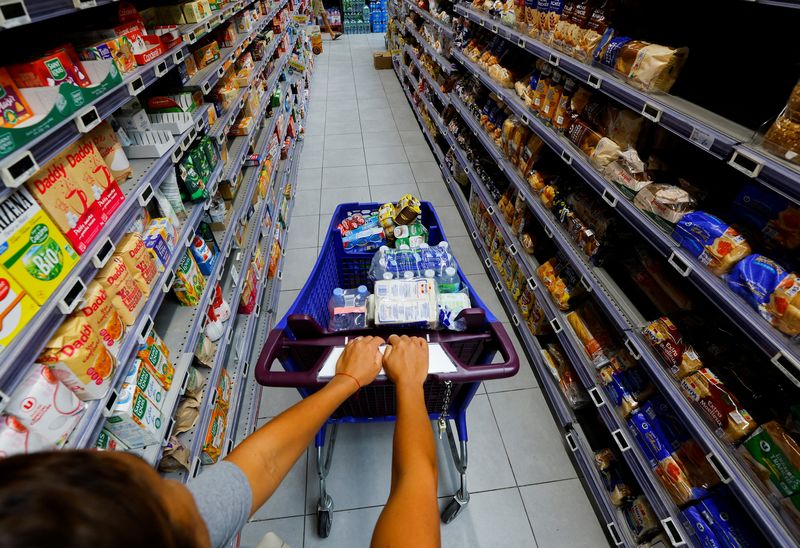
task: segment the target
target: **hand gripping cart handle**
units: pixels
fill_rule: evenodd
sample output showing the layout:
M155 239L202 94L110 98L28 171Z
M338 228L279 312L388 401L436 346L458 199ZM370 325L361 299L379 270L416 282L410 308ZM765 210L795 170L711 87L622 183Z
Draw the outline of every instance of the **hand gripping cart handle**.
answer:
M328 380L318 378L321 367L334 348L344 346L347 340L363 335L381 336L385 339L392 334L420 336L439 344L456 368L455 372L430 374L424 386L425 402L430 418L438 421L440 437L446 433L456 469L460 473L461 487L442 513L442 519L446 524L454 519L469 499L466 483L467 445L466 411L481 381L514 376L519 368L519 359L504 326L497 321L470 285L460 268L458 272L462 286L468 290L472 306L460 313L466 330L457 332L381 327L345 333L328 331L328 301L335 287L350 288L365 284L371 291L373 286L368 274L374 253L344 250L337 224L352 212L376 211L381 204L348 203L339 205L334 213L317 261L307 281L285 315L270 333L260 355L255 371L256 380L264 386L295 387L304 398L322 388ZM333 503L325 488L325 482L330 466L338 424L343 423L393 421L396 415L394 385L387 379L382 378L365 387L338 408L316 436L317 460L320 489L317 517L318 534L324 538L329 535L333 514ZM432 247L445 240L438 217L431 203L421 202L421 217L429 232L428 241ZM450 420L455 421L460 447L456 443ZM273 370L273 362L280 361L284 371ZM498 351L502 357L503 363L492 363ZM331 426L330 435L326 436L327 426Z

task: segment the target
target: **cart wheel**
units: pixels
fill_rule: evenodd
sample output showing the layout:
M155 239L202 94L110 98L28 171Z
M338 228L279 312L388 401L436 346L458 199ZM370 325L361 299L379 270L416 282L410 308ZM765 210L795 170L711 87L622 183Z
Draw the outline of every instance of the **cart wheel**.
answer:
M441 518L443 523L447 524L451 522L456 518L463 508L464 505L459 502L455 496L447 505L444 509L441 514Z
M330 534L332 523L332 512L329 510L317 510L317 533L320 538L327 538Z

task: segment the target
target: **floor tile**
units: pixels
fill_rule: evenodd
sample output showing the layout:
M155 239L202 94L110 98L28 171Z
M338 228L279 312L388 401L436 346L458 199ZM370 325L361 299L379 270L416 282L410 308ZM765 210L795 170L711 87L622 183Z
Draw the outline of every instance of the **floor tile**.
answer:
M288 232L286 245L286 249L299 249L316 248L318 245L318 235L316 231L304 229L308 226L317 226L319 222L319 216L292 216L291 222L294 228Z
M350 110L354 109L358 110L358 103L356 97L341 97L336 99L327 98L325 103L326 107L326 112L329 111L339 109L346 109Z
M453 206L454 202L444 181L437 183L417 183L421 194L420 198L425 201L429 201L435 205L433 206Z
M286 290L293 289L301 289L308 277L317 258L311 254L309 254L307 250L297 249L286 250L282 269L283 275L283 279L281 283L281 288Z
M380 95L371 95L371 96L358 99L358 106L359 112L381 109L388 109L389 105L388 101L382 91Z
M326 125L332 123L334 124L359 119L359 112L357 108L347 109L338 108L334 109L329 109L325 116Z
M316 135L305 135L303 142L303 151L308 150L318 150L322 148L324 144L324 133L320 133Z
M294 388L272 387L264 387L262 391L259 410L259 418L271 418L278 415L301 400L299 392Z
M415 117L408 118L404 116L401 118L395 117L395 124L398 130L411 130L419 128L417 121Z
M353 188L341 188L323 189L321 199L321 214L330 216L339 204L353 202L370 202L370 193L368 187L355 187Z
M476 492L517 486L501 439L500 433L486 395L476 395L467 409L468 451L467 486L470 492ZM438 493L440 497L454 495L460 486L460 475L455 468L447 439L438 440L438 427L433 425L437 439L437 452L439 475L439 486ZM455 434L455 424L451 425ZM456 443L459 443L456 435Z
M469 276L469 282L473 288L478 294L485 306L487 306L494 316L502 322L508 322L510 321L496 293L494 285L486 273Z
M278 321L281 320L288 310L293 303L299 293L299 290L285 290L280 292L278 303L275 316Z
M526 356L517 336L510 324L503 324L506 330L511 338L520 361L519 370L515 376L507 378L485 381L484 385L487 392L492 393L513 390L525 389L539 387L529 361ZM498 353L495 359L495 363L502 362L502 356Z
M448 237L448 241L462 272L468 276L476 274L485 274L484 266L472 245L470 236L460 236Z
M417 128L411 130L399 131L400 136L402 141L404 145L418 145L427 146L427 142L424 137L421 131Z
M577 477L575 471L561 441L561 436L553 420L546 403L539 389L529 389L489 394L489 398L507 451L518 486Z
M381 507L346 511L334 512L330 537L322 539L317 534L316 516L306 516L305 529L305 548L365 548L370 546L373 530L382 509Z
M320 190L298 190L295 196L295 203L293 213L293 215L301 216L312 215L318 215L320 211Z
M400 147L403 145L399 133L395 130L388 130L390 131L372 132L368 133L364 139L364 148L370 148L391 146Z
M366 161L368 165L402 163L407 161L403 148L398 146L388 146L384 147L373 147L365 149L366 157Z
M397 164L389 164L367 165L369 180L369 184L371 187L387 185L414 183L415 179L408 163L401 163Z
M601 547L609 545L594 512L578 479L571 479L562 481L529 486L520 488L521 496L539 546Z
M325 136L324 146L325 150L331 150L355 148L363 148L363 140L360 130L354 133L336 134L330 134Z
M531 530L518 488L513 488L472 494L468 505L454 521L441 527L442 548L462 548L466 546L483 547L524 548L535 548L537 544ZM549 545L539 544L543 547L566 547L566 544L555 543ZM441 499L440 508L444 508L448 499Z
M426 144L424 145L408 145L404 147L409 162L432 162L436 160L429 146Z
M401 197L407 194L415 196L419 196L419 191L415 183L402 183L393 185L373 186L370 187L371 201L383 204L389 202L398 202Z
M326 148L323 157L323 168L363 165L365 163L363 147L355 147L357 148L335 149L331 150Z
M439 219L443 226L443 228L447 237L456 236L466 236L467 232L456 206L444 206L442 207L437 207L436 212Z
M427 182L432 183L442 183L442 174L439 166L436 162L432 161L431 162L411 163L411 168L414 174L415 180L419 183L423 183Z
M325 136L349 133L355 133L360 131L361 125L358 119L351 119L344 121L335 123L325 124Z
M361 111L360 118L362 122L362 126L366 122L374 122L384 120L388 120L392 118L392 113L391 109L387 108L374 108L370 109Z
M284 478L278 488L264 505L253 514L250 521L256 521L304 515L305 499L305 490L307 479L307 457L308 451L302 453L299 459Z
M355 166L331 167L324 168L322 174L322 187L326 189L331 188L346 188L368 186L367 167L363 165L357 165Z
M327 235L328 226L329 228L331 221L330 215L325 216L321 216L319 226L319 243L320 247L323 246L325 239Z
M304 540L305 517L300 516L299 517L287 518L253 522L247 524L241 533L241 548L255 548L266 533L272 532L279 536L282 540L292 548L302 548Z
M366 135L370 133L391 131L397 129L394 119L391 117L385 117L377 120L363 121L361 123L361 132Z
M299 163L300 169L321 168L323 159L323 151L320 149L306 149L304 148L301 153L300 164Z
M362 423L360 424L344 424L339 427L331 463L330 472L326 481L326 488L336 510L343 510L384 504L388 498L391 476L391 459L394 428L394 423ZM316 455L312 449L309 459L309 479L306 500L306 510L310 513L316 511L319 497L319 488L316 469Z
M309 169L300 169L298 172L298 177L297 190L301 191L317 189L321 188L321 182L322 168L311 168Z

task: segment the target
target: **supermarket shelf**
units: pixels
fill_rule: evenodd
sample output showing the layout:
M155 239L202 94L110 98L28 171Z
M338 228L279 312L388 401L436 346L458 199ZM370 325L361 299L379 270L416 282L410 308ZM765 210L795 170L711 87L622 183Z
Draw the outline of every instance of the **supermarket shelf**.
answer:
M682 275L691 281L721 311L727 316L769 357L771 362L796 386L800 386L797 376L800 371L800 346L775 329L742 299L728 288L723 280L716 277L695 258L691 256L619 191L615 186L600 175L581 151L565 138L543 124L511 91L501 87L459 51L455 51L454 55L469 70L479 77L482 83L500 97L512 111L558 155L580 175L594 191L598 193L609 206L616 209L624 219Z
M444 106L449 105L449 95L441 90L440 86L420 61L411 47L406 43L404 50L419 71L422 78L427 82L428 86L437 96Z
M681 98L672 95L647 93L639 90L603 69L585 64L499 22L465 4L456 4L455 11L564 71L579 81L599 90L631 109L729 164L736 169L769 185L791 197L796 201L800 200L800 167L784 161L749 144L755 132ZM760 0L764 3L799 6L798 2L773 2L769 0Z
M48 300L37 312L16 337L14 343L0 352L0 393L11 394L30 364L34 362L48 341L67 315L79 305L86 287L115 251L115 246L126 232L127 225L141 207L152 199L154 190L158 189L168 171L174 167L171 160L174 154L182 154L182 147L187 148L197 135L198 128L202 129L207 121L207 109L199 109L195 114L195 122L192 128L186 131L176 142L171 152L159 158L134 160L130 162L133 173L132 177L122 185L121 189L126 198L115 214L115 221L107 224L80 258L77 264ZM0 194L14 190L2 189ZM4 398L0 394L0 408Z
M119 108L154 83L161 77L183 61L184 57L189 54L185 44L180 43L149 63L122 76L122 83L95 100L86 105L70 117L57 124L20 148L11 152L0 160L0 178L6 187L18 187L66 147L75 142L84 134L90 131Z
M91 8L113 3L118 0L7 0L0 2L0 30L13 28L75 13Z
M453 28L447 26L444 22L438 19L432 14L429 11L421 9L416 3L411 0L405 0L405 2L409 8L423 18L428 23L437 27L439 31L445 33L448 37L452 38L454 34Z
M212 31L224 22L228 20L243 9L247 5L251 4L253 0L244 1L240 0L239 1L227 4L223 9L213 12L210 16L199 22L180 25L178 29L184 41L190 44L194 43L199 39Z
M404 22L404 27L416 40L421 47L440 65L444 72L451 74L458 71L458 67L453 63L437 52L410 23Z

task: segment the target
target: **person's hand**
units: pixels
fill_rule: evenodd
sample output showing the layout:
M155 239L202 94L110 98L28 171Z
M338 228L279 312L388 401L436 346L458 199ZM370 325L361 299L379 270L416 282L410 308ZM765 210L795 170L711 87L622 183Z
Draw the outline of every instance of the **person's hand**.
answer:
M382 362L382 357L379 347L385 343L382 338L369 336L356 338L348 344L339 358L336 367L336 375L355 379L360 388L372 382L380 371Z
M392 335L389 339L383 355L383 367L389 378L397 385L415 385L422 386L428 375L428 344L423 338Z

